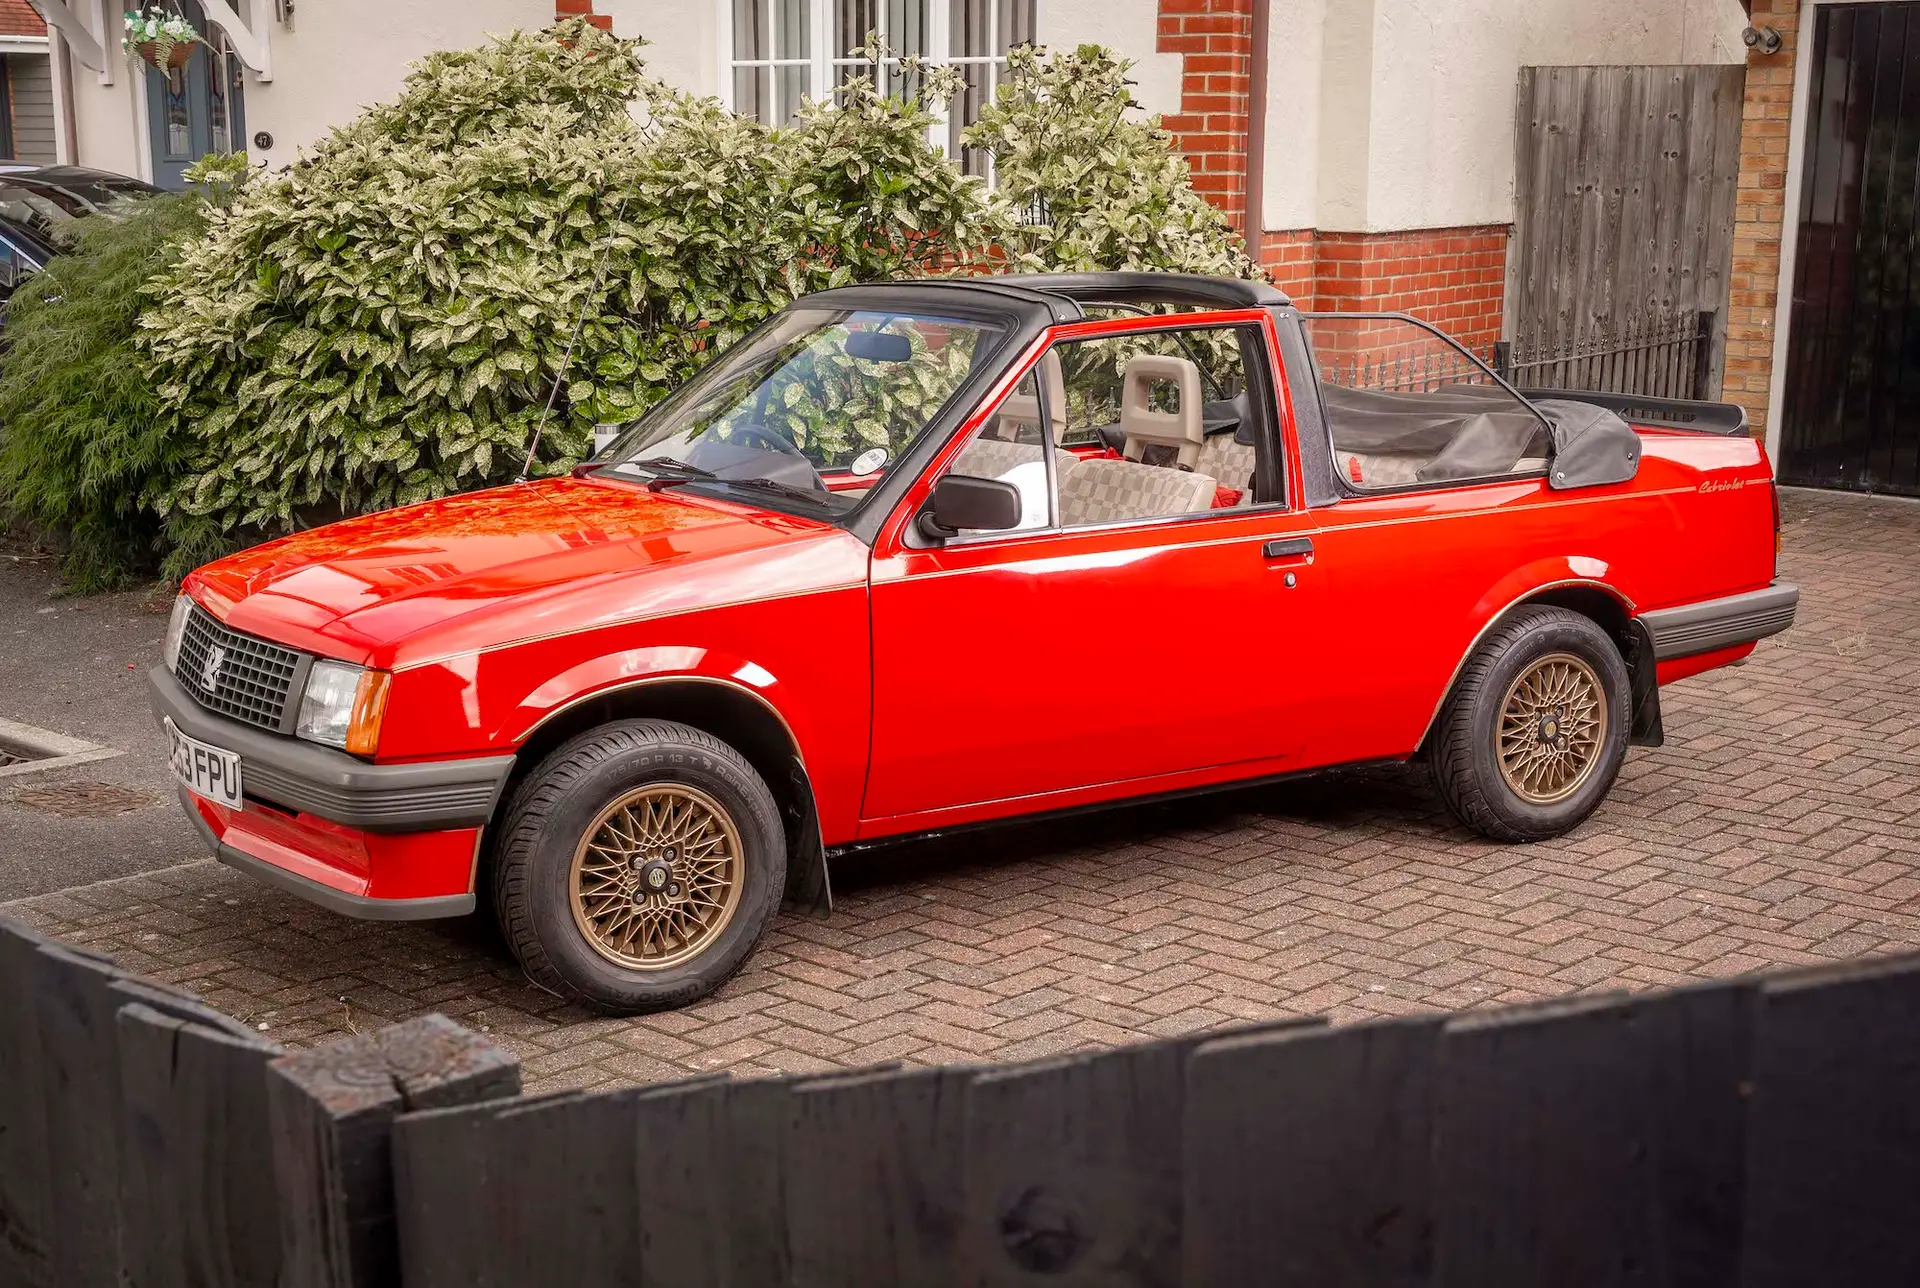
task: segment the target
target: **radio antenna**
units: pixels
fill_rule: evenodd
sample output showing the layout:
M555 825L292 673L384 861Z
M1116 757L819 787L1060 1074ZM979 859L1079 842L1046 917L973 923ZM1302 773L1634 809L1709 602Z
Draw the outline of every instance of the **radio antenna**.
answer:
M526 484L547 422L555 407L560 390L569 375L574 353L582 333L587 314L599 293L607 270L613 236L623 217L630 193L622 196L613 223L603 241L591 286L581 306L564 353L560 370L555 376L547 400L531 437L522 468L515 482Z

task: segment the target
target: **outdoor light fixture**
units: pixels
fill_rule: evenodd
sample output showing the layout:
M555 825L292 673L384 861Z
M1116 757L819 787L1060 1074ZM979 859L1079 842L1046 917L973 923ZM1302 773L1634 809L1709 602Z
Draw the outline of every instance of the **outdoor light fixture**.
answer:
M1742 33L1743 40L1747 47L1763 55L1773 55L1781 49L1783 39L1781 33L1772 26L1748 26Z

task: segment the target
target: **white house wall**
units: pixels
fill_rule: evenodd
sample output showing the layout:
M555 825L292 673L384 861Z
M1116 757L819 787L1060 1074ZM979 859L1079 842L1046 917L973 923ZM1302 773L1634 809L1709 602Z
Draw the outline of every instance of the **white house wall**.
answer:
M1070 49L1085 43L1103 44L1122 53L1134 62L1135 95L1146 112L1168 114L1180 110L1182 59L1176 54L1156 52L1158 0L1038 0L1038 39L1049 48ZM721 94L718 4L665 4L657 0L596 0L596 12L612 17L615 34L646 39L648 70L670 84L698 95Z
M263 84L249 75L244 92L250 160L277 167L288 164L335 125L346 123L367 106L397 97L411 63L434 51L465 48L482 43L488 34L550 26L555 15L552 0L328 0L298 4L292 31L275 24L270 33L275 80ZM274 136L274 148L264 151L253 146L250 137L262 130Z
M1133 61L1134 94L1148 114L1176 114L1180 109L1183 58L1178 54L1157 52L1158 0L1037 0L1038 38L1043 45L1058 49L1071 49L1083 44L1100 44L1118 52Z
M1505 223L1513 219L1513 115L1518 70L1527 65L1738 63L1746 58L1740 34L1747 22L1739 0L1645 0L1600 5L1586 0L1274 0L1270 48L1269 148L1263 196L1266 226L1365 232ZM1321 56L1311 55L1317 29Z
M646 39L648 46L644 51L648 73L679 89L701 96L720 96L718 4L664 3L660 0L596 0L595 12L612 18L614 33L622 37Z

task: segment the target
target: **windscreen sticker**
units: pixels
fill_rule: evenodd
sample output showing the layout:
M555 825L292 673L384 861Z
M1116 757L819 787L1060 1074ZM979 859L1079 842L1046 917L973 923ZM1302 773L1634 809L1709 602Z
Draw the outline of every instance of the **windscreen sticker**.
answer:
M887 463L888 453L884 448L873 448L863 453L853 460L849 468L852 475L864 477L876 473Z

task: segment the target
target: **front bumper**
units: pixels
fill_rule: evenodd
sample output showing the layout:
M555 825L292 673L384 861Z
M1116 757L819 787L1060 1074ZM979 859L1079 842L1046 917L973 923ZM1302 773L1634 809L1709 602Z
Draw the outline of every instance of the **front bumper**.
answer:
M477 906L473 889L474 865L480 834L478 830L424 834L420 837L365 837L376 846L344 850L337 835L331 845L317 844L322 838L302 833L299 817L286 821L249 817L195 797L183 787L178 791L183 809L215 858L229 866L335 912L365 920L417 920L464 916ZM374 893L402 882L409 888L458 883L459 892L404 895ZM428 846L408 846L408 855L382 854L377 842L408 842L427 841ZM282 822L280 828L262 827L260 823Z
M1799 589L1791 584L1777 582L1762 590L1643 613L1640 618L1651 635L1657 660L1661 662L1751 644L1790 628L1796 615Z
M512 767L511 755L390 766L370 764L341 752L253 728L201 708L162 666L150 671L150 693L156 719L169 719L185 734L239 755L245 798L237 811L181 791L183 808L214 855L224 862L341 913L368 919L416 919L463 915L475 907L474 877L480 837Z
M482 826L488 821L513 764L512 755L393 765L371 764L337 750L248 726L202 708L164 667L156 666L148 673L155 719L168 718L185 734L240 755L247 795L286 810L307 814L362 831L396 833Z

